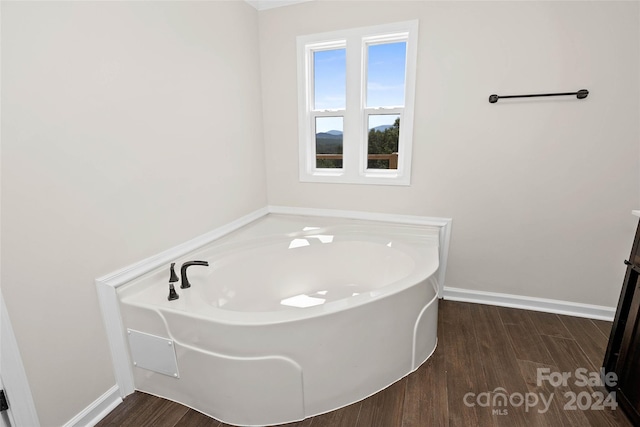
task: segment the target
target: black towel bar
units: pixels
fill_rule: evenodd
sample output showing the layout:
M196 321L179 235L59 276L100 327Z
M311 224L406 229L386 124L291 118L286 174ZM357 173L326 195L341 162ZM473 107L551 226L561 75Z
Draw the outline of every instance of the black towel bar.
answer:
M489 100L490 103L496 103L499 99L516 98L540 97L559 96L576 95L578 99L583 99L587 97L589 93L589 91L585 89L582 89L576 92L556 93L539 94L517 95L500 96L495 94L490 95Z

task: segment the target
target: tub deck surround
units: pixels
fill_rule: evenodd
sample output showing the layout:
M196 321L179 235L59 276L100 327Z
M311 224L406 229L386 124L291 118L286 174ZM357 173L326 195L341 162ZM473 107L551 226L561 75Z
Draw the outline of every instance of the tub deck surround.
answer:
M279 322L348 308L374 296L381 296L397 291L398 287L416 282L435 274L439 267L438 229L434 227L374 222L344 219L271 214L253 223L177 260L176 266L193 259L212 260L210 266L189 270L189 282L194 283L224 283L224 286L199 286L187 289L176 288L180 298L173 301L167 301L169 269L161 267L118 289L120 301L141 305L145 304L207 316L214 314L225 321L237 323Z
M136 337L149 335L166 342L175 354L175 367L164 373L132 363L148 355L131 352L125 338L128 365L135 388L179 402L227 423L239 425L268 425L295 421L342 407L370 396L418 368L433 352L436 345L439 257L441 229L435 226L327 217L300 216L272 213L175 260L177 266L189 260L207 260L211 266L189 270L190 289L177 289L179 300L168 301L168 263L118 287L116 291L123 330L130 330Z

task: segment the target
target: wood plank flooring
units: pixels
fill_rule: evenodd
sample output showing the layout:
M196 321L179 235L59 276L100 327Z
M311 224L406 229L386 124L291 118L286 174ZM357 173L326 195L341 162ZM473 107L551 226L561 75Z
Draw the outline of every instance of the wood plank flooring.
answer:
M595 385L582 385L575 376L576 369L582 368L589 372L597 372L604 357L611 323L601 321L506 308L441 300L439 309L438 346L436 352L418 370L382 391L362 401L332 412L282 426L291 427L419 427L442 426L578 426L583 427L632 426L620 410L597 409L592 406L605 388ZM225 427L229 426L181 405L136 391L96 426L169 427ZM548 381L538 381L538 369L547 369L550 374L572 373L564 384L555 386ZM493 391L504 394L511 399L502 407L497 399L492 407ZM529 408L520 400L520 396L529 399ZM492 396L488 406L482 398Z

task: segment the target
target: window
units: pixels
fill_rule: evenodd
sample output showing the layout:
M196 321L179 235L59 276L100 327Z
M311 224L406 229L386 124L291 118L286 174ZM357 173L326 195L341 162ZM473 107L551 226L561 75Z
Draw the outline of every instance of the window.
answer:
M418 20L385 25L298 37L299 155L300 181L319 182L410 185L414 94L416 69Z

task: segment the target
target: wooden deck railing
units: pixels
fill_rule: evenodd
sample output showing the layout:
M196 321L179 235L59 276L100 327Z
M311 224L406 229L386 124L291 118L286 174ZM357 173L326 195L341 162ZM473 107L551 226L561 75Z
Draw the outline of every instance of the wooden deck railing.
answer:
M398 169L398 153L384 154L368 154L368 160L389 160L389 169ZM316 154L316 160L343 160L343 154Z

